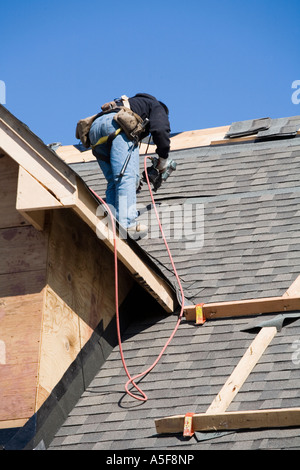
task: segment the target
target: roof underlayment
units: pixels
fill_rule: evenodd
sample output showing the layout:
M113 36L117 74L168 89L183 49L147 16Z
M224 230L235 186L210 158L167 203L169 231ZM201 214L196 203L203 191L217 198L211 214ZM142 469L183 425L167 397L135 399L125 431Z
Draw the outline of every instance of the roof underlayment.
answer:
M233 143L234 137L222 144L172 151L171 156L177 163L177 169L155 195L172 255L182 282L187 303L192 304L282 296L300 273L300 246L299 239L300 217L300 140L296 133L300 126L299 116L283 120L265 121L260 138ZM49 449L103 449L107 450L130 449L194 449L300 449L300 427L219 432L197 432L190 438L183 438L182 434L157 435L154 422L156 418L189 413L204 413L227 379L254 338L253 321L259 323L277 317L275 313L252 318L244 317L217 319L200 326L183 320L175 337L155 369L141 381L141 386L150 399L145 403L137 402L124 393L124 384L127 380L121 361L118 346L111 354L53 439ZM288 408L300 406L299 384L300 376L300 321L297 315L283 324L230 405L228 411ZM142 305L140 319L133 323L122 338L127 366L134 375L151 364L174 328L176 315L167 316L160 314L144 319ZM175 277L162 240L158 233L146 185L138 196L141 219L151 226L148 237L138 242L176 288ZM104 196L106 183L95 160L70 165L98 195ZM250 136L261 123L233 125L231 131ZM144 163L141 157L141 172Z

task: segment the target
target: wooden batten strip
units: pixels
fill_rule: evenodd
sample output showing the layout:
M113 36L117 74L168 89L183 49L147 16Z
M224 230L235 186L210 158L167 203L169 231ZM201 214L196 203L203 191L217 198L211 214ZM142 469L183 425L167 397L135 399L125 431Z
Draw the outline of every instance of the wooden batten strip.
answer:
M281 409L276 409L258 410L231 412L212 414L205 413L193 415L193 425L194 431L210 431L233 430L249 429L272 428L292 427L300 425L300 408L285 408ZM160 434L165 433L181 433L183 429L185 415L179 415L155 420L156 431Z
M212 414L225 412L234 398L237 394L255 366L274 337L276 335L277 331L276 327L263 327L252 342L234 370L220 391L211 404L206 413Z
M206 320L228 317L244 316L251 315L256 315L268 313L273 313L287 311L300 310L300 297L291 297L287 296L285 297L278 297L255 299L240 301L213 303L204 304L202 308L204 316ZM196 319L196 306L187 306L185 309L185 316L187 321L192 321Z
M300 277L299 275L296 279L288 289L283 295L283 297L300 297Z

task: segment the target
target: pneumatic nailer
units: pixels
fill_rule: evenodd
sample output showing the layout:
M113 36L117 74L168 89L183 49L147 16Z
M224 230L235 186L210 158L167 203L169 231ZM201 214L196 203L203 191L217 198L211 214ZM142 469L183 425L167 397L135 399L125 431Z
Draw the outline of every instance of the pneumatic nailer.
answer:
M153 157L152 160L152 166L148 168L147 167L147 172L150 183L153 185L153 190L155 193L160 186L161 186L162 182L166 181L171 174L176 169L177 163L173 160L169 160L168 163L167 167L161 172L157 169L157 167L159 160L157 157ZM147 182L145 172L144 170L142 181Z

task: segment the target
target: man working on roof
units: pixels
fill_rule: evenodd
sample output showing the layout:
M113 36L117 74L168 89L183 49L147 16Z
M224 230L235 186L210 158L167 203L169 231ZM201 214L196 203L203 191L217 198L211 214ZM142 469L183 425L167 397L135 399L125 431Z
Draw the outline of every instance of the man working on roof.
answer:
M170 148L170 125L168 115L168 107L149 94L140 93L130 98L124 96L102 106L103 113L93 121L89 134L89 139L102 171L107 181L106 202L114 210L114 214L122 226L126 228L132 236L143 236L147 231L147 227L137 223L136 192L139 185L139 148L124 131L119 132L120 128L114 117L121 107L129 108L144 121L144 127L138 137L139 142L151 133L154 142L157 147L156 152L159 158L158 170L163 171L167 165L167 161ZM132 152L123 176L119 176L130 149ZM98 144L100 138L109 135L113 135L113 141Z

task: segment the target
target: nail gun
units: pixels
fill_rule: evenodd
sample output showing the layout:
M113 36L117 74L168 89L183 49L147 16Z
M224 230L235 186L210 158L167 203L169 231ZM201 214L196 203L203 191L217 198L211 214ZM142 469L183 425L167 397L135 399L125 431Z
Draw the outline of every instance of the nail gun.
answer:
M161 173L157 168L159 160L157 157L153 157L152 160L152 166L148 168L147 167L147 172L150 183L153 185L153 190L155 193L160 186L161 186L162 182L166 181L171 174L176 169L177 163L173 160L169 160L167 166ZM142 175L142 181L144 182L148 181L146 179L145 170Z

